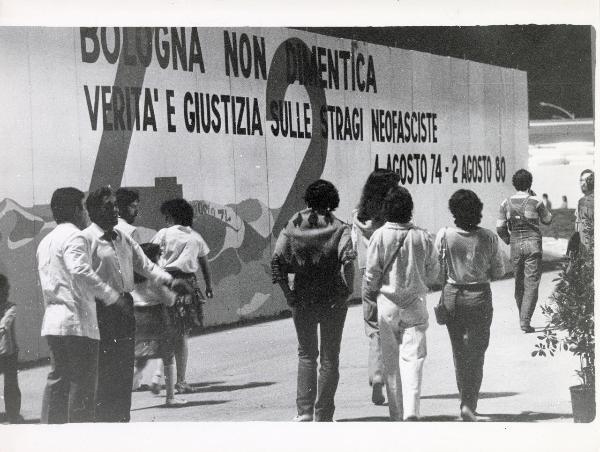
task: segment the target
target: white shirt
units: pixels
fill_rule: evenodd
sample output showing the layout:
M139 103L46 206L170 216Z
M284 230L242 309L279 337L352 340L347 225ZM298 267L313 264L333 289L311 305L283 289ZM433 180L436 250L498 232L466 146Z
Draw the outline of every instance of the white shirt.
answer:
M363 279L363 297L369 300L377 300L384 299L394 303L400 308L400 316L405 328L427 323L428 317L425 300L429 285L438 277L439 267L433 236L426 231L408 224L386 222L383 226L375 231L370 240L366 258L366 267ZM389 262L402 240L404 240L401 248L390 265ZM383 272L387 265L387 272Z
M74 283L76 274L81 281L89 281L89 292L101 298L111 299L112 290L107 285L95 280L89 269L89 256L87 252L87 246L78 235L82 232L74 225L70 223L61 223L40 242L37 251L38 268L45 309L41 332L42 336L54 335L59 336L81 336L99 340L99 335L94 296L89 296L87 290L83 290Z
M114 229L117 229L129 236L137 243L141 243L140 239L139 234L136 227L132 225L120 217L119 216L118 223Z
M76 240L84 241L90 258L91 270L97 279L108 288L108 296L99 297L93 293L93 286L90 287L89 297L95 296L104 300L108 300L108 304L117 300L120 293L133 291L135 287L133 273L135 272L158 283L168 283L173 279L170 275L149 260L142 250L139 244L130 237L115 229L115 239L111 241L103 238L104 232L98 225L93 223L77 236Z
M175 225L170 227L161 229L152 240L152 243L159 244L161 248L162 254L159 260L159 265L166 270L177 270L187 273L196 273L199 267L198 258L209 255L210 250L201 235L188 226Z

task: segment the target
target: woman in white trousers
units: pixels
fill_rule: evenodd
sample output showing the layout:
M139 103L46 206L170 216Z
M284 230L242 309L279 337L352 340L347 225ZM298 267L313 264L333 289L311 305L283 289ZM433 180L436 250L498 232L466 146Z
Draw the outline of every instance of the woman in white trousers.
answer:
M384 378L388 399L390 418L395 421L418 419L423 366L427 351L425 333L428 326L428 315L425 303L429 285L436 280L440 270L432 234L411 224L413 205L411 194L403 187L393 187L384 198L383 210L386 223L372 235L367 252L367 262L363 282L363 299L376 300L381 341Z

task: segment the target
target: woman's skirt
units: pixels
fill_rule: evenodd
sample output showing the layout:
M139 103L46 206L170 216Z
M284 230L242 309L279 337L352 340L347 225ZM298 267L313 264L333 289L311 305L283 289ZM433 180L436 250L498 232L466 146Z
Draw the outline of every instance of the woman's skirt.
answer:
M174 329L172 323L165 306L161 305L151 305L153 306L135 307L136 330L135 353L135 359L167 358L173 354L174 346Z
M175 334L181 336L188 334L192 329L201 328L203 325L203 306L205 298L198 285L197 279L195 273L187 273L179 271L167 270L174 278L179 278L185 280L192 288L192 293L188 295L178 295L174 305L168 309L171 320L174 326Z

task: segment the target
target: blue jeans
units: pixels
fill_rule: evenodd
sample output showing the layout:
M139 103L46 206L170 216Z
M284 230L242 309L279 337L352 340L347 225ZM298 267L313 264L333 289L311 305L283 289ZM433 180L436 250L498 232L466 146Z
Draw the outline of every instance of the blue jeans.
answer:
M542 251L542 243L541 238L527 238L523 239L511 240L510 246L511 250L511 258L515 275L515 298L519 313L521 327L526 327L530 325L531 318L535 309L538 298L538 291L541 277Z
M347 311L346 305L331 307L325 303L321 304L317 303L310 305L299 305L293 308L293 319L298 339L298 351L297 406L298 414L314 416L316 421L332 421L335 408L334 399L339 379L339 357L342 334ZM317 385L317 358L320 352L321 357ZM320 325L320 345L317 330Z

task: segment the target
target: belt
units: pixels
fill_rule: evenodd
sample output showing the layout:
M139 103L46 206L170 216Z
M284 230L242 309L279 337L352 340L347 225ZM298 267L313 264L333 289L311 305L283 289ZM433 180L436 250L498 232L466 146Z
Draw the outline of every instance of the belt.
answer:
M486 282L487 283L466 284L462 284L448 283L450 284L454 287L461 290L467 290L480 291L484 290L489 289L490 285L490 284Z

